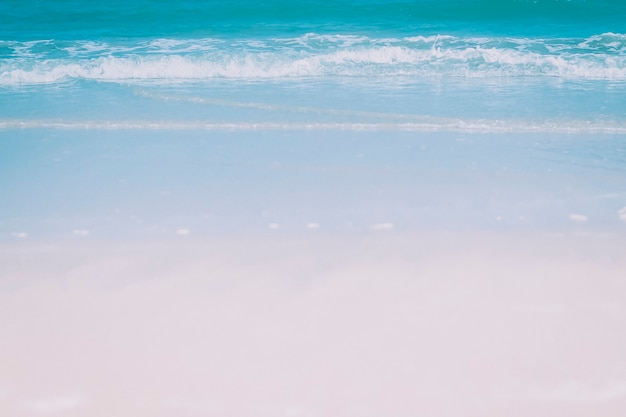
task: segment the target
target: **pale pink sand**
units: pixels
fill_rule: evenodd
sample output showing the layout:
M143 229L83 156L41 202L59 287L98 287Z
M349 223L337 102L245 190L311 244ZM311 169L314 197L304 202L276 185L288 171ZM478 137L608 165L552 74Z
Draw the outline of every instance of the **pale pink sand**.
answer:
M271 235L198 241L187 236L166 242L103 242L11 243L0 247L0 416L49 416L152 417L181 416L258 417L262 416L501 417L621 417L626 415L626 240L624 236L570 236L462 234L401 235L389 230L357 235Z

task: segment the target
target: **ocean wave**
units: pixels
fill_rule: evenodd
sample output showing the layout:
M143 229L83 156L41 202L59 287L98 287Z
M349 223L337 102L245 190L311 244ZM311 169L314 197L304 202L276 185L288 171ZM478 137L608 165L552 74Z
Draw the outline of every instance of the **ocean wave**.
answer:
M109 44L90 41L61 42L49 41L0 43L0 85L11 86L62 82L75 79L128 82L139 81L193 81L224 78L260 79L290 77L378 77L401 76L430 77L498 77L543 76L581 79L626 80L626 34L605 33L582 39L463 38L450 36L417 36L402 38L369 38L361 36L310 34L294 38L245 40L197 39L180 40L158 39L132 44Z

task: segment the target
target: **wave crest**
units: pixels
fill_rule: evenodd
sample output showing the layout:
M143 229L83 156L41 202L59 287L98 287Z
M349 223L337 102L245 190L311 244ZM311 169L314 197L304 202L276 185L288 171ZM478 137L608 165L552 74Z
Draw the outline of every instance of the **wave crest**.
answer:
M183 40L161 39L134 45L113 45L79 42L55 45L52 41L22 43L16 42L3 42L0 47L3 52L0 59L0 85L18 85L60 82L73 79L109 81L155 81L159 82L229 78L259 79L289 77L361 76L374 77L404 76L435 77L450 76L489 77L547 76L586 79L626 80L626 34L605 33L585 39L551 39L460 38L451 36L418 36L399 39L374 39L356 36L311 34L291 39L280 39L224 41L215 39Z

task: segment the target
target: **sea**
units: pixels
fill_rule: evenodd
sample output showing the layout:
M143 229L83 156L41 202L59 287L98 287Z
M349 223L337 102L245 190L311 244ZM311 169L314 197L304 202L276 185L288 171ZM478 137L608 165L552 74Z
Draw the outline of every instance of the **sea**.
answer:
M72 236L74 229L98 236L168 236L180 228L204 234L264 230L270 223L297 230L309 223L324 223L324 228L365 230L384 222L406 229L432 228L569 227L572 215L598 227L619 228L626 214L618 211L626 205L626 23L626 4L616 0L300 1L122 1L98 2L5 0L0 6L0 194L0 239Z
M626 410L626 112L626 1L620 0L166 0L0 0L0 369L0 411L2 415L291 417L622 416Z

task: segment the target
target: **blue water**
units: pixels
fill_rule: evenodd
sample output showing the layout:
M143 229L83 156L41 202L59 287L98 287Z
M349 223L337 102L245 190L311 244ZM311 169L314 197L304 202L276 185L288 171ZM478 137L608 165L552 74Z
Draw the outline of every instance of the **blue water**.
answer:
M626 3L614 0L296 1L4 1L0 5L0 235L60 235L80 226L106 231L125 229L139 235L174 228L173 224L193 224L198 229L266 228L268 212L296 225L322 218L331 229L366 229L376 221L394 221L407 227L501 227L505 223L523 226L571 225L569 214L581 212L598 226L614 229L622 226L617 212L626 202ZM267 202L258 189L272 189L274 203ZM295 181L303 171L320 168L317 174ZM186 196L166 204L158 195ZM142 216L151 218L139 224L125 224ZM343 183L335 192L326 191L330 184ZM438 149L433 153L414 153L416 149ZM131 212L125 220L119 220L119 212ZM308 199L293 196L310 191Z

